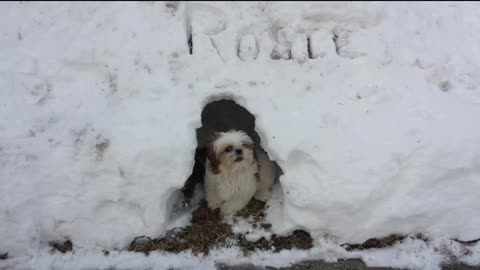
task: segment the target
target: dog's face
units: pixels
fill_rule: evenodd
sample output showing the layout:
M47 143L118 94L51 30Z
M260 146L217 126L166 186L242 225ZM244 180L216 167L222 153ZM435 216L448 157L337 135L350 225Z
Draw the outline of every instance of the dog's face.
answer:
M254 145L253 140L245 133L241 131L230 131L226 132L218 133L213 143L209 146L208 157L210 161L210 168L214 173L227 172L234 172L246 167L251 166L255 162Z

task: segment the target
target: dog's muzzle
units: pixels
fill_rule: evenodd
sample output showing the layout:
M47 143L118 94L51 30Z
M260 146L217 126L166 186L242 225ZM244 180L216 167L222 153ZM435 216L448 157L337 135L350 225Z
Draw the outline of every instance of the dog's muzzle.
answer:
M243 153L242 149L237 149L235 152L236 155L235 162L241 162L243 159Z

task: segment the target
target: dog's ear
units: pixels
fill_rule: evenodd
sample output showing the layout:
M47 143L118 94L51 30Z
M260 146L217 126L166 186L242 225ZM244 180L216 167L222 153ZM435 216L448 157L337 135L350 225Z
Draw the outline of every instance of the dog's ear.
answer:
M244 147L253 151L253 158L252 165L255 162L257 162L258 166L259 166L257 153L255 148L255 144L253 143L244 143Z
M212 143L219 138L221 134L220 132L215 131L211 131L210 133L209 140L210 144L214 144Z
M245 147L253 151L255 150L255 144L253 143L244 143L244 147Z
M209 169L215 174L218 174L219 172L219 167L218 169L219 163L219 162L216 156L215 150L214 149L213 144L209 144L208 148L207 149L207 158L209 159L210 163Z

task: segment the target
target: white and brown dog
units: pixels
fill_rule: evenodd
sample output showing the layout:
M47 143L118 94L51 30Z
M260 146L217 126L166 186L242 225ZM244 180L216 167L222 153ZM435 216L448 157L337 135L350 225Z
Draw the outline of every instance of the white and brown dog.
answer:
M205 177L206 200L209 208L213 209L220 208L222 215L232 215L246 206L253 196L257 200L265 202L270 197L271 189L275 179L275 167L272 161L270 161L266 153L256 147L252 139L245 132L232 130L228 132L217 133L216 139L210 145L208 150Z

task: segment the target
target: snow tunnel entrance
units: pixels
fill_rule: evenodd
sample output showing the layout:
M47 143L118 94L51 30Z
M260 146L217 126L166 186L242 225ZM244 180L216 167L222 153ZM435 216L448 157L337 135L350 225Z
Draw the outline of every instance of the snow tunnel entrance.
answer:
M213 101L207 104L202 111L201 116L202 126L196 130L197 147L195 154L195 162L190 176L186 181L182 189L182 193L187 204L194 198L197 192L197 186L202 185L204 180L206 156L207 147L214 132L226 132L232 130L239 130L243 131L252 138L256 147L266 152L261 146L261 139L255 129L255 117L249 111L232 100L228 99L221 99L223 100ZM274 163L276 170L276 182L278 182L278 178L282 173L281 169L275 161Z
M183 187L179 190L175 191L168 200L167 219L170 224L168 227L178 225L176 220L180 220L188 218L185 214L190 212L199 205L204 198L204 185L205 167L207 156L207 148L212 136L216 132L226 132L233 129L243 131L252 138L256 147L264 151L268 154L261 146L261 139L255 129L255 117L246 109L231 99L220 99L222 100L213 101L207 104L203 109L201 115L201 120L202 126L196 130L196 135L197 145L194 158L194 165L190 175L186 180ZM275 168L276 174L274 186L278 185L278 179L283 173L277 162L273 162Z
M278 210L283 199L281 187L278 179L283 173L277 163L272 161L265 150L261 146L261 139L255 128L255 117L243 107L232 100L223 99L208 103L202 110L201 118L202 126L196 130L197 147L195 153L195 159L191 174L185 182L183 187L173 191L167 202L165 232L162 237L153 240L149 238L141 237L144 241L134 241L129 245L129 250L148 252L154 250L160 250L177 253L186 250L190 250L195 254L200 252L208 255L209 250L235 245L246 254L251 254L258 251L277 252L288 249L302 249L307 250L313 247L313 240L308 232L301 230L296 230L287 235L278 235L273 232L272 225L267 218L267 209ZM205 172L210 168L206 168L207 160L208 147L215 132L227 132L233 129L245 132L253 140L257 161L268 166L259 166L259 174L252 171L258 184L262 181L262 168L268 168L269 174L263 174L273 176L265 179L274 179L273 187L266 185L274 191L266 197L254 195L245 206L236 206L232 212L222 216L222 206L229 202L221 202L221 206L214 209L210 209L205 199ZM232 154L239 155L243 158L251 158L242 155L242 151L249 151L253 149L251 143L243 143L235 145L235 150ZM234 139L225 146L232 148ZM257 184L256 191L263 190ZM229 217L233 211L233 218Z

